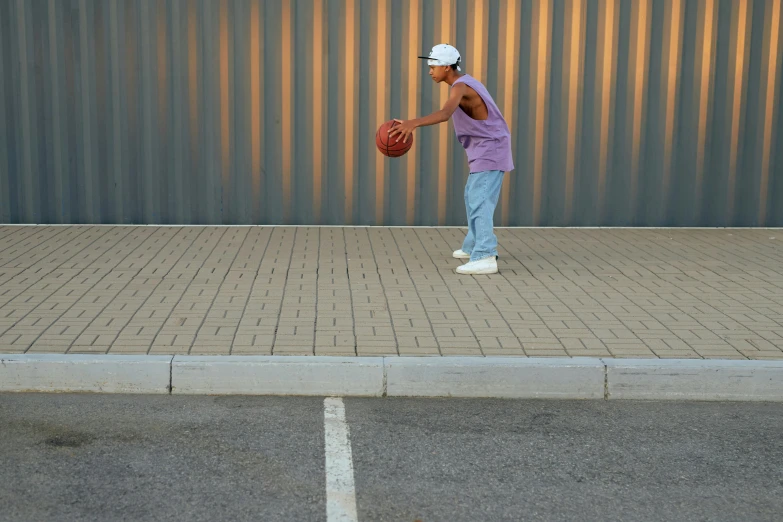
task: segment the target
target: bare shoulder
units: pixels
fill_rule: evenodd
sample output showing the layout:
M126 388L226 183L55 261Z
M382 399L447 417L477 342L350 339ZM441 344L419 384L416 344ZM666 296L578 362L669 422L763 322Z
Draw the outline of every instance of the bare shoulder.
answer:
M463 82L459 82L451 86L451 91L455 93L462 94L464 95L468 86Z
M479 97L477 92L471 87L467 83L461 82L453 84L452 90L453 94L459 97L461 100L466 101L477 99Z
M472 87L466 84L463 84L465 88L464 95L466 97L474 99L480 96L478 94Z
M476 120L487 120L489 113L488 108L485 101L478 92L467 84L461 84L465 86L460 97L460 106L467 115Z

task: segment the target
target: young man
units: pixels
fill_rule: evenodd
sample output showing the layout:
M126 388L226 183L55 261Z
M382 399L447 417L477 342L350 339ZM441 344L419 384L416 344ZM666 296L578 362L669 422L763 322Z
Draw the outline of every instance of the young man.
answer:
M504 173L513 170L510 131L500 111L484 86L477 80L469 75L461 73L461 57L456 48L447 44L440 44L433 47L429 55L421 58L428 60L429 74L436 83L445 82L451 86L450 97L441 109L428 116L406 121L396 120L399 124L390 130L390 136L406 141L416 128L445 122L452 118L458 140L466 150L470 171L464 194L468 224L468 232L461 249L454 252L453 257L470 261L456 269L458 274L488 274L497 273L497 238L493 231L493 217L501 189Z

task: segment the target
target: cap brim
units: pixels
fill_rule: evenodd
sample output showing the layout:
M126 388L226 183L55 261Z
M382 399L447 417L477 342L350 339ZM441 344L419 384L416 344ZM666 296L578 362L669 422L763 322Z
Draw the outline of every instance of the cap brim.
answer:
M418 58L423 59L429 59L432 57L426 56L418 56Z

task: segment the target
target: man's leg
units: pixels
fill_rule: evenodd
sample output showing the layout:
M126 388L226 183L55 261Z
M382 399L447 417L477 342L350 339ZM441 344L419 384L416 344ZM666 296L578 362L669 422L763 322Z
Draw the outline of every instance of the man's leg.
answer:
M470 262L492 256L497 256L497 238L493 230L494 213L500 194L504 173L500 171L489 171L471 174L469 180L469 222L473 229L475 237L475 245L471 252Z
M466 214L468 221L468 232L463 242L461 250L466 253L470 254L474 247L475 243L475 236L474 223L470 220L471 210L469 200L469 195L471 184L471 176L469 176L465 186L464 195Z

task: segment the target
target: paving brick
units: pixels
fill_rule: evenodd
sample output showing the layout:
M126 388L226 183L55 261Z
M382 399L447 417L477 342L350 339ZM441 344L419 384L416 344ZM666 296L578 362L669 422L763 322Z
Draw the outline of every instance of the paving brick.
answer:
M719 356L723 355L730 356L741 356L742 354L736 350L732 348L727 349L723 348L707 348L695 347L694 350L695 352L704 357L711 356Z
M297 346L278 346L276 345L273 350L273 354L282 356L287 355L314 355L314 347L301 345Z
M195 344L199 350L233 348L230 353L267 353L276 342L275 353L352 353L355 345L359 355L397 354L397 345L425 352L440 345L441 352L475 354L481 345L486 356L525 352L534 356L583 355L783 358L780 253L755 239L755 230L726 234L720 231L675 230L677 255L659 249L658 231L498 229L502 250L514 254L500 258L501 274L468 278L455 276L450 252L465 232L450 229L280 228L269 227L97 228L75 226L55 230L18 228L9 234L39 234L41 239L28 255L15 254L13 265L0 268L0 350L20 352L36 341L32 351L97 350L109 345L112 352L142 353L151 348L180 353ZM589 238L590 251L572 238Z
M461 347L475 349L480 347L479 342L476 338L472 337L436 337L438 342L441 347L450 346L457 346Z
M377 354L381 353L385 354L398 355L398 349L396 343L392 342L377 342L367 341L365 342L357 342L356 348L358 355L367 354Z
M0 344L0 353L7 353L18 354L25 353L28 347L27 345L20 345Z
M568 349L567 352L569 356L576 357L612 357L612 353L605 349L601 350L601 349L590 350L586 349Z
M103 345L75 345L70 348L67 353L80 354L104 354L109 352L111 345L101 344Z
M650 356L655 357L655 353L651 349L647 348L633 347L625 347L618 345L609 345L608 350L615 356L622 356L622 357L639 355Z
M189 354L190 350L190 346L179 346L175 345L169 346L157 346L153 345L153 346L149 348L149 355L185 355ZM123 349L131 350L134 348L132 347L127 347ZM110 353L113 353L114 349L113 347Z
M229 355L231 350L231 343L223 345L195 345L190 348L189 355ZM166 347L167 349L172 347Z
M438 344L436 338L431 335L409 335L401 336L397 335L397 342L399 346L426 348L437 348Z
M108 352L109 354L122 355L144 355L148 353L153 354L153 352L148 348L144 346L129 346L119 345L113 344L110 348Z
M143 346L150 347L153 343L156 337L152 336L136 336L129 335L125 336L119 336L114 342L113 344L131 346L129 345Z
M698 359L702 358L699 354L691 350L665 350L663 351L653 350L657 357L663 359Z
M515 357L522 357L526 356L525 351L521 349L507 348L482 348L482 353L486 356ZM562 354L565 356L565 353Z
M480 356L485 355L479 347L468 347L462 346L458 347L454 346L447 346L441 345L440 351L443 356ZM522 354L522 350L518 350L519 353ZM513 350L509 350L510 352Z
M524 351L527 356L532 357L568 357L568 353L564 350L550 350L528 349L526 348Z
M111 346L117 336L109 334L82 334L73 342L73 346L79 346L102 345Z
M161 333L156 336L153 341L153 346L190 346L194 344L196 337L195 335L179 334L169 334Z
M356 356L356 354L352 347L335 346L335 347L316 346L314 351L315 355L347 356Z
M523 348L526 352L530 350L553 350L562 351L565 353L563 345L557 341L551 341L547 340L545 341L537 341L523 342L521 343Z
M37 338L36 342L42 344L53 346L63 346L67 347L73 344L76 339L77 339L77 335L49 335L45 334Z
M234 345L231 352L234 355L271 355L272 351L271 346L240 346Z
M772 353L760 352L755 354L745 356L749 359L758 360L779 360L783 359L783 353Z
M399 348L399 356L440 356L440 351L436 346L428 347L417 346L407 345L401 345Z
M53 345L46 343L34 343L28 347L26 353L34 354L35 353L57 353L62 354L66 353L69 347L68 345Z

